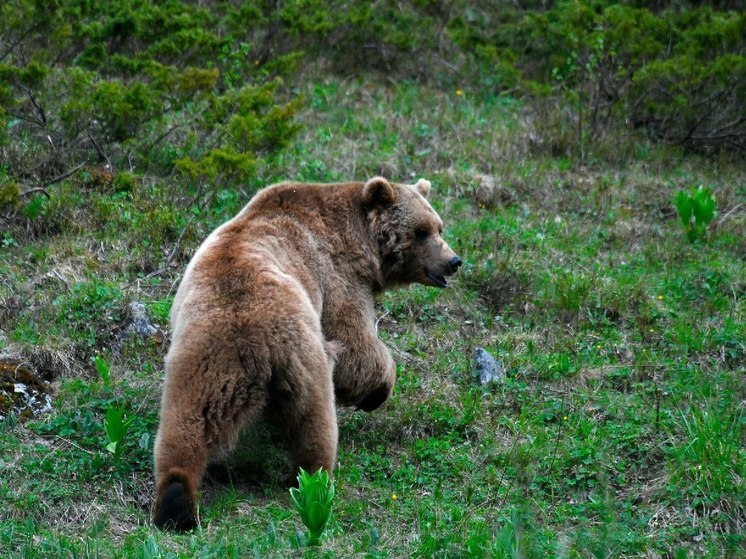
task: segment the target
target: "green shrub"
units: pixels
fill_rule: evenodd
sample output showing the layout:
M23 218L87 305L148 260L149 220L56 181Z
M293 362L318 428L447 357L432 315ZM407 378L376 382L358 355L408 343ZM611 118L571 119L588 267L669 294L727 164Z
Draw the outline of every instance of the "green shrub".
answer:
M228 186L232 180L247 180L263 157L282 148L297 129L292 122L297 103L282 98L277 74L288 69L293 60L285 58L271 65L259 63L250 41L246 8L210 4L204 7L186 2L139 2L136 6L125 0L92 3L78 0L50 5L29 0L18 0L1 8L0 44L5 45L0 64L0 146L10 184L38 186L56 182L89 161L109 165L114 173L126 167L130 172L117 181L116 188L129 191L141 173L169 176L179 162L189 162L215 179L214 167L226 167L220 178Z
M348 74L363 66L449 85L468 84L482 94L519 93L531 100L534 108L541 110L543 119L564 107L570 109L565 115L574 136L561 146L563 152L580 148L581 155L603 131L623 125L645 129L652 137L700 149L727 147L742 149L746 131L739 109L746 103L746 59L741 48L746 15L738 11L719 11L708 6L682 5L655 12L646 6L591 0L566 0L554 3L548 9L528 3L520 7L501 4L432 1L387 3L324 3L301 0L284 4L279 13L282 29L296 46L332 59L338 70ZM279 15L266 13L269 19Z
M742 150L746 129L739 111L746 101L746 60L740 47L746 18L743 12L718 12L709 7L673 8L656 13L646 8L594 0L569 0L555 3L547 11L493 13L454 28L454 40L475 52L482 72L493 72L495 62L482 54L502 52L501 63L508 63L513 57L521 77L520 88L535 101L534 106L539 108L560 103L572 108L570 116L578 147L582 150L599 134L611 125L625 124L646 129L652 137L700 149L725 146Z
M14 181L8 181L0 186L0 208L7 206L15 206L19 203L20 197L20 190L18 184Z
M538 131L549 137L545 145L553 152L586 154L602 134L622 126L644 129L653 138L698 149L721 147L742 149L746 128L739 110L746 102L746 58L740 48L746 14L683 3L658 12L643 6L592 0L567 0L550 4L515 6L458 1L350 2L289 1L278 4L249 2L236 6L224 3L140 2L136 9L128 2L93 3L77 0L50 7L27 0L3 6L0 44L10 45L0 66L0 146L28 142L25 149L8 151L11 179L29 180L32 167L47 181L84 160L108 161L118 169L137 161L137 172L171 173L175 165L199 187L210 181L242 182L253 174L265 155L281 149L295 131L292 117L298 105L285 99L274 77L293 67L301 57L330 61L337 72L354 75L362 69L383 71L387 76L423 79L456 90L466 85L485 97L508 93L525 97L551 129Z
M742 148L746 130L740 116L746 97L746 58L739 50L746 24L746 15L718 13L707 7L671 17L673 28L670 36L675 42L670 55L657 57L640 66L632 78L630 101L636 104L630 108L631 119L639 125L645 125L652 134L664 140L700 148L719 146Z

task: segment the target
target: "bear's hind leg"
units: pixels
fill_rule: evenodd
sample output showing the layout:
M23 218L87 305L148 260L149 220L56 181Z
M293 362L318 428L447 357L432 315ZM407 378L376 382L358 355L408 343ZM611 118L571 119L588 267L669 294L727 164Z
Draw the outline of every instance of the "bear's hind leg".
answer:
M171 418L171 422L161 423L155 445L156 489L156 499L154 515L154 523L158 528L180 531L187 531L197 527L196 492L207 465L207 451L204 441L198 436L189 436L189 433L200 433L199 427L195 428L194 422L184 421L178 422Z
M303 365L290 372L291 376L303 380L304 389L294 394L282 393L274 398L273 406L278 413L272 413L271 421L281 428L291 458L295 468L302 468L311 474L322 467L331 474L336 463L338 435L335 399L332 378L332 363L322 351L312 356L308 354L304 355Z
M161 418L155 445L156 502L154 513L155 526L182 531L190 530L197 525L197 492L209 459L234 447L240 430L261 416L266 400L266 383L271 371L262 358L255 355L254 348L246 345L230 344L222 339L224 347L214 344L218 348L206 350L196 343L184 350L186 343L171 351L167 359L167 373L161 405Z
M195 509L195 492L190 483L174 476L172 472L168 479L166 487L160 493L156 506L156 511L154 517L154 523L158 528L179 531L188 531L197 527L197 517Z
M286 427L285 436L290 455L296 468L302 468L311 474L320 468L332 473L336 461L338 433L333 391L331 387L312 398L309 406L304 413L296 414Z

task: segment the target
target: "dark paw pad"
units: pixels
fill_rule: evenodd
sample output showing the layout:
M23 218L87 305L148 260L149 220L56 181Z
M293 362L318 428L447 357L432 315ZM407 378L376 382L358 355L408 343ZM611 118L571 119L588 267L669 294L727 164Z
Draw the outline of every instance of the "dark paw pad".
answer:
M181 482L174 481L166 489L160 501L160 506L155 515L154 522L158 528L177 531L188 531L194 529L197 525L196 519L192 510L189 496L185 487Z
M389 393L389 387L386 385L381 385L367 395L357 404L357 408L367 412L373 411L382 405L388 397Z

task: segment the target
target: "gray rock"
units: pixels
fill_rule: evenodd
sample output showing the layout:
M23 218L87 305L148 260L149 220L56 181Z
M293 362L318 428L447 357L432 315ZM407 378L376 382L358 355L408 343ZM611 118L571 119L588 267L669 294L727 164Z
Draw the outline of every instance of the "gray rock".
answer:
M132 320L112 344L112 348L115 355L119 353L123 345L129 338L134 337L149 339L158 343L162 343L165 338L163 331L152 324L148 316L146 308L142 303L135 301L130 304L130 308Z
M480 385L484 386L492 382L499 382L503 381L506 375L504 367L500 361L499 361L486 350L482 348L476 348L474 356L474 364L472 374L473 378L478 381Z
M136 301L131 303L130 308L132 315L133 321L130 327L130 332L142 337L147 337L156 335L158 332L157 328L151 324L144 305L141 303Z

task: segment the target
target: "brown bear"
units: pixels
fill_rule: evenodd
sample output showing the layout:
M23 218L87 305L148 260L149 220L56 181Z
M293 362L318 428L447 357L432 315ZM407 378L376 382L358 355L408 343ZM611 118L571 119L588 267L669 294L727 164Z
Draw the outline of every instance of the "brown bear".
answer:
M165 361L166 375L154 452L156 487L154 521L157 526L185 531L197 525L196 492L209 460L235 446L240 431L261 417L277 427L283 435L295 465L312 472L322 467L331 472L336 461L337 427L335 403L372 411L390 396L395 382L395 364L388 350L377 336L374 298L382 290L415 282L443 288L462 262L442 238L442 221L427 201L431 183L422 179L414 185L395 184L377 176L367 181L336 184L281 183L260 191L238 215L215 230L197 251L186 270L171 309L172 341Z

